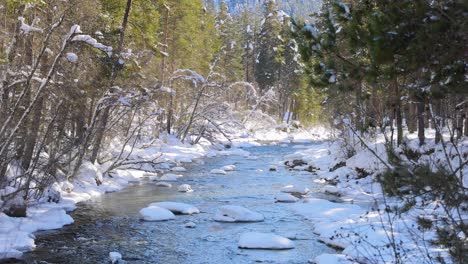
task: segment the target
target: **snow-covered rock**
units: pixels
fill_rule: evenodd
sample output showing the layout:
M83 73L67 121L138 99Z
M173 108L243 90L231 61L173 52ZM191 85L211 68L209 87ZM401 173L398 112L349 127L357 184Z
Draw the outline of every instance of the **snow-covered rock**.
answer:
M299 200L298 198L288 193L282 193L277 195L276 194L275 199L278 203L279 202L291 203L296 202Z
M335 186L331 185L327 185L323 187L322 190L326 193L334 195L341 195L341 193L340 189Z
M231 205L227 205L221 207L217 212L213 218L213 220L221 222L256 222L264 220L264 216L261 214L240 206Z
M175 216L170 210L157 206L151 204L149 207L144 208L140 210L140 213L145 221L163 221L175 219Z
M164 208L176 214L186 214L190 215L200 213L199 209L192 205L187 204L183 203L173 202L167 201L169 202L161 202L151 203L150 206L156 206Z
M71 193L73 191L74 187L74 186L71 182L67 180L68 181L64 181L60 183L60 186L61 190L67 193Z
M118 252L109 252L109 258L112 264L117 263L121 260L122 260L122 255Z
M225 170L219 169L213 169L209 172L212 174L218 174L225 175L227 174Z
M157 181L156 186L165 187L171 188L172 186L170 183L166 182L158 182Z
M278 169L276 165L269 165L269 171L277 171L277 169Z
M177 167L173 167L171 170L171 171L176 172L184 172L187 170L183 167L179 167L181 166Z
M168 174L163 175L159 180L164 181L177 181L178 179L179 178L183 176L181 175L180 175L168 173Z
M225 171L233 171L237 168L236 167L235 165L225 165L227 166L223 166L221 169Z
M160 179L159 176L155 175L157 176L149 176L148 179L150 181L158 181Z
M248 232L241 235L238 244L238 248L255 249L291 249L295 247L294 242L289 239L275 234L270 233Z
M183 184L179 186L178 189L179 192L193 192L193 190L189 184Z
M303 159L303 155L300 153L295 153L291 154L284 156L284 160L288 161L297 160L301 160Z
M307 194L310 190L307 188L303 186L295 185L288 185L281 188L281 192L288 193L294 193L303 195Z

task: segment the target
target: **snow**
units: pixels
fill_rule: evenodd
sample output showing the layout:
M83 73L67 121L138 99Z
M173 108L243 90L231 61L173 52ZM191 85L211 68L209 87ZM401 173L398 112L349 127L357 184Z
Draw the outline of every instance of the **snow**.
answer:
M122 255L118 252L109 252L109 258L112 264L117 263L121 260L122 260Z
M68 61L72 63L76 63L78 59L78 57L75 53L69 52L67 54L66 52L66 57Z
M335 195L341 195L341 190L335 186L329 185L325 186L321 189L326 193L327 193Z
M170 183L166 182L158 182L157 181L156 186L165 187L171 188L172 186Z
M297 185L289 185L282 187L280 190L285 193L295 193L303 195L307 194L310 190L307 188L303 186Z
M176 174L169 173L167 174L165 174L162 176L160 178L161 181L176 181L180 178L184 176Z
M29 25L25 23L25 18L21 16L17 18L21 23L20 29L21 29L24 34L29 34L30 32L41 33L43 32L43 30L39 28Z
M140 210L140 213L145 221L165 221L175 219L175 215L169 210L152 204L148 207L144 208Z
M219 169L213 169L209 172L212 174L218 174L225 175L227 174L225 170Z
M236 167L235 165L225 165L227 166L223 166L221 169L221 170L226 171L233 171L237 168Z
M347 255L339 254L322 254L318 256L317 256L314 261L317 264L352 264L357 263L350 260L345 256Z
M0 258L17 257L21 256L21 252L35 249L34 237L31 233L41 230L57 229L69 224L73 224L73 219L63 209L50 207L46 204L32 208L28 208L26 218L21 218L9 217L3 213L0 213Z
M75 35L72 39L72 41L77 42L83 42L93 47L102 51L106 52L109 57L112 55L113 48L109 46L107 46L97 41L96 39L89 35L83 34L78 34L82 32L81 31L79 26L75 25L76 26L72 27L71 32L73 34L77 34L79 35Z
M179 186L178 189L179 192L193 192L193 191L190 185L186 184L183 184Z
M196 214L200 213L199 209L191 205L183 203L166 201L168 202L158 202L150 204L150 206L156 206L164 208L171 211L172 212L178 214L187 214L189 215Z
M243 207L234 205L227 205L223 206L218 210L213 218L213 220L220 222L256 222L263 221L264 217L262 214L255 212Z
M183 167L178 167L180 166L176 167L175 167L171 169L171 171L176 172L184 172L187 170Z
M243 233L240 237L238 244L238 248L255 249L291 249L295 247L294 242L289 239L275 234L270 233L249 232Z
M282 202L289 203L297 202L299 199L296 197L290 194L286 193L282 193L275 196L275 200L278 202Z
M310 24L306 24L303 28L302 31L307 32L309 32L313 38L317 39L318 37L318 32L316 28Z
M331 201L315 198L308 198L303 202L305 203L295 204L291 207L293 211L297 214L301 215L310 220L313 219L316 221L320 220L327 221L334 220L338 220L349 217L353 215L358 216L365 212L358 205L350 204L342 204L330 202Z

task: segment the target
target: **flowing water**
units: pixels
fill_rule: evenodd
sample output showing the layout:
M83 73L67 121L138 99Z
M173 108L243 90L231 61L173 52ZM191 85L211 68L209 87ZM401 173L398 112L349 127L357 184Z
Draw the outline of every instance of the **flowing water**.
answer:
M25 263L109 263L108 256L109 251L119 251L127 263L251 263L255 262L278 263L306 263L322 253L332 253L333 250L318 242L317 236L312 233L313 225L308 221L304 221L289 210L291 204L275 203L274 197L282 186L290 184L300 184L308 187L314 192L319 186L313 182L314 175L307 172L288 171L285 167L273 172L268 171L269 164L282 160L283 156L294 152L293 143L285 147L274 145L253 147L248 149L252 156L259 156L255 161L241 156L222 156L200 160L187 166L187 171L178 183L173 183L173 188L159 187L153 183L145 182L129 187L119 192L107 194L93 200L78 204L78 208L72 213L75 223L58 230L40 232L36 234L37 249L25 255ZM189 203L199 208L202 213L190 216L178 215L175 220L164 222L146 222L140 220L139 210L150 203L159 201L172 201ZM240 234L249 231L270 232L293 238L296 248L289 250L258 250L238 249L237 244ZM213 215L221 205L241 205L265 215L265 222L249 223L221 223L212 221ZM225 175L211 175L209 170L234 163L238 169ZM195 191L191 193L176 192L177 185L182 183L190 184ZM196 228L185 228L184 224L189 221L197 223Z

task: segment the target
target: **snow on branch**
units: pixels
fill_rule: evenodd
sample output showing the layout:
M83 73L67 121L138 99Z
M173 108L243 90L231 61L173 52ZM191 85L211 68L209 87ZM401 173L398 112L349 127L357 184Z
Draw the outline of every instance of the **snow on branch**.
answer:
M102 51L106 52L109 57L112 56L113 47L105 45L101 43L97 40L91 36L86 34L81 34L80 26L76 25L72 26L72 30L74 30L74 34L78 34L73 37L72 41L75 42L83 42L93 47Z
M43 29L35 27L31 25L26 24L25 22L25 18L21 16L17 18L21 23L20 29L21 29L23 33L27 35L28 34L31 32L36 33L42 33L43 31Z
M170 80L171 84L174 80L178 79L182 79L184 80L191 81L194 85L196 87L198 87L198 84L205 84L206 82L205 78L201 75L194 71L189 69L179 69L175 71L174 72L171 77Z

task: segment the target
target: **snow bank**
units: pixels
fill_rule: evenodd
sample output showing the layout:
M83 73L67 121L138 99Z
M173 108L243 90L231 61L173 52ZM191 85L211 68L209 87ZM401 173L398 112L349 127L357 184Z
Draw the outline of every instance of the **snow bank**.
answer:
M315 167L321 168L317 172L318 178L314 182L326 184L320 189L321 192L340 196L343 201L357 201L362 207L353 204L335 203L326 200L311 198L301 203L292 204L289 208L314 224L314 233L318 234L320 240L329 245L344 249L340 254L326 254L318 256L315 260L316 263L394 263L398 261L402 263L428 263L439 257L447 263L451 263L448 249L429 243L438 236L434 229L423 230L419 228L418 219L426 217L433 219L440 219L446 216L438 201L417 197L416 204L403 213L399 210L407 205L405 201L398 198L384 197L381 186L376 180L376 174L382 172L385 168L381 161L362 145L355 145L355 154L351 157L347 156L350 152L342 146L343 140L338 140L333 143L315 144L301 150L284 158L291 160L299 159L309 164L313 162ZM421 147L418 143L416 134L405 135L405 147L421 155L416 163L435 162L442 166L444 160L443 151L439 145L435 145L430 130L426 144ZM382 160L389 162L385 148L385 140L381 134L374 138L365 138L366 143ZM406 160L403 149L396 149L396 153L411 166L415 161ZM394 242L399 254L397 261L392 243ZM458 158L452 161L457 166Z
M261 214L240 206L231 205L227 205L221 207L217 212L213 218L213 220L220 222L258 222L264 220L264 216Z
M67 214L65 210L59 208L49 207L47 204L27 209L27 217L21 218L8 217L8 216L0 212L0 259L5 258L15 258L20 257L23 251L28 251L35 248L34 237L31 233L41 230L57 229L69 224L73 223L73 219Z
M199 209L194 206L188 204L175 202L157 202L155 203L151 203L150 206L156 206L167 209L168 210L176 214L187 214L189 215L196 214L200 213Z
M289 239L275 234L269 233L248 232L241 235L238 244L238 248L253 249L291 249L295 247L294 242Z
M364 210L357 205L352 204L348 204L334 203L327 200L320 199L314 198L309 198L305 200L304 199L304 203L296 204L292 205L292 210L296 213L303 216L308 219L313 220L324 220L322 221L340 220L344 218L350 218L353 216L357 217L365 212Z
M145 221L165 221L175 219L175 215L170 211L167 209L160 207L152 205L149 206L140 210L140 213Z

